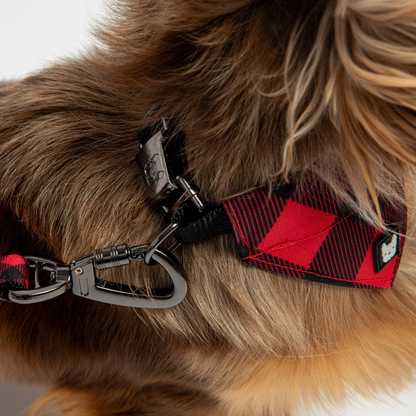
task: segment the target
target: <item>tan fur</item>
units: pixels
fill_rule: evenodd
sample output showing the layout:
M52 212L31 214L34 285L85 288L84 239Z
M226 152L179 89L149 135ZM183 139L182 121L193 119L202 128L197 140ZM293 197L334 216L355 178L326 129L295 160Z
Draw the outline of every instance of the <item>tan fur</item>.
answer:
M61 62L26 79L0 86L0 214L3 228L0 237L0 255L14 252L55 257L67 262L101 248L117 244L135 245L150 242L164 226L162 213L149 201L134 158L138 148L136 130L165 116L186 132L185 154L189 163L188 175L201 190L202 199L215 202L255 187L270 184L278 177L300 176L310 171L328 181L340 198L357 207L366 220L383 227L369 200L381 193L394 202L400 201L396 182L404 180L407 193L409 228L402 262L393 288L385 291L358 290L317 284L271 273L242 264L230 235L179 249L177 253L188 274L189 294L179 306L166 310L136 310L97 303L67 294L47 303L24 306L0 304L0 361L3 371L20 379L50 383L58 386L34 406L34 412L44 412L51 406L67 415L171 415L278 416L299 414L303 405L314 402L329 406L344 399L350 387L365 397L402 388L416 365L416 282L414 277L415 227L413 166L416 159L415 122L415 5L405 0L272 1L232 0L129 0L114 5L106 26L96 32L100 43L86 56ZM139 285L166 284L167 279L158 268L137 264L103 273L106 279ZM356 203L346 193L346 182L356 196Z

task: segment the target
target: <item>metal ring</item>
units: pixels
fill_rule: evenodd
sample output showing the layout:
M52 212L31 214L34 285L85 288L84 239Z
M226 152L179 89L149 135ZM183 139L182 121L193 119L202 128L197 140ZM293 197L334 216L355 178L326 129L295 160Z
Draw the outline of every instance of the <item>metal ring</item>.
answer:
M161 244L178 228L180 224L178 223L172 223L160 233L149 246L144 258L146 265L150 265L155 263L152 263L152 258L154 254Z

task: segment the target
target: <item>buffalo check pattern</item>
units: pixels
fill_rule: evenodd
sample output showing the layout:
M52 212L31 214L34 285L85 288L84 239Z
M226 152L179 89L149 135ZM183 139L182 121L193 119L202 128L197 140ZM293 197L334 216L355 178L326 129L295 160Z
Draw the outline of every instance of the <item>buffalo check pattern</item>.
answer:
M28 289L29 285L29 265L27 260L23 257L19 255L14 254L0 257L0 300L7 300L8 296L9 290L15 290Z
M323 182L310 180L301 187L295 184L282 184L271 193L262 189L253 191L225 201L223 205L233 228L241 258L250 264L270 271L320 283L349 287L375 289L386 289L392 286L399 264L404 244L406 228L406 211L404 207L397 207L380 198L379 202L384 220L392 232L384 233L363 221L358 214L337 201L328 186Z

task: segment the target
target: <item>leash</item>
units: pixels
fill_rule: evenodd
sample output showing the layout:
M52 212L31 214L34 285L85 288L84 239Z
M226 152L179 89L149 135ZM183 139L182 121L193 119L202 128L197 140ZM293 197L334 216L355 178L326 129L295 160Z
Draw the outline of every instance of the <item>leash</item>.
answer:
M148 308L170 308L181 302L187 294L186 274L173 252L182 244L192 244L225 234L233 234L241 259L250 265L270 271L320 283L363 289L387 289L392 286L401 259L406 233L406 207L395 207L388 201L378 198L383 220L388 226L387 233L368 224L355 212L339 201L325 183L311 176L301 182L279 183L270 191L258 189L224 201L220 204L204 203L199 198L198 189L177 173L185 170L185 162L178 156L177 147L183 140L183 134L169 128L163 120L155 126L144 128L138 132L140 149L136 159L152 200L163 209L168 226L150 243L129 248L123 245L97 250L92 254L73 261L69 266L44 257L11 255L0 257L0 299L23 304L34 303L54 298L70 290L76 295L100 302L131 307ZM95 271L124 266L142 260L149 266L160 265L167 271L173 284L169 287L147 290L114 283L97 278ZM172 235L176 241L166 250L160 246ZM41 285L41 274L49 273L47 284Z
M167 288L146 290L103 280L96 277L96 270L102 270L110 268L124 266L144 259L150 245L146 244L130 248L125 245L118 246L96 251L92 254L74 261L69 266L54 260L41 257L12 255L0 257L0 299L22 304L36 303L54 298L72 289L73 294L92 300L112 304L131 307L154 308L169 308L176 305L182 301L186 295L187 289L184 270L176 258L168 251L162 248L154 250L151 260L165 269L172 280L172 285ZM48 284L41 285L41 275L44 271L49 273ZM33 278L30 278L32 269L34 269Z

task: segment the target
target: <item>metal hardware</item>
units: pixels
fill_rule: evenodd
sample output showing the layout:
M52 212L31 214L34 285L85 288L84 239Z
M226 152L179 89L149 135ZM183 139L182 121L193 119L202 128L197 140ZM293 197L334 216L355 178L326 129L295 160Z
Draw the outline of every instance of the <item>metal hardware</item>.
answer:
M159 131L143 144L140 144L140 149L137 155L136 160L139 166L149 192L153 200L162 206L166 214L166 218L168 221L179 206L190 198L201 213L204 209L204 205L197 195L198 189L193 187L183 178L175 173L173 167L168 161L164 145L169 131L165 120L161 119L163 123ZM177 194L176 201L174 195Z
M34 289L9 291L9 299L14 302L21 303L34 303L50 299L59 295L72 288L73 294L106 303L132 307L153 308L168 308L176 305L182 301L186 295L187 289L187 284L184 278L185 274L182 266L172 254L181 244L176 241L166 250L159 246L179 227L179 223L172 223L157 236L152 243L130 248L123 245L97 250L92 254L76 260L69 266L44 258L31 256L26 258L30 261L30 266L35 268ZM140 150L136 159L144 178L153 200L161 205L169 220L181 204L190 199L201 213L204 209L204 205L197 195L198 189L193 187L183 178L174 174L174 167L167 157L165 142L171 133L164 119L156 133L147 140L151 133L143 133L140 142ZM139 289L98 279L95 274L95 270L101 270L128 265L132 262L144 260L147 265L160 264L168 273L174 285L166 289ZM40 280L41 271L50 271L50 284L42 288ZM182 169L179 165L176 170Z
M172 246L169 246L167 250L171 253L175 252L181 245L181 243L176 240L170 245Z
M199 192L199 189L196 189L192 188L186 180L179 176L178 177L177 175L176 180L182 188L184 191L184 195L188 196L187 197L186 199L190 198L194 204L197 208L200 213L204 210L204 205L202 201L198 198L197 192Z
M170 197L173 192L178 190L179 188L174 179L170 178L175 176L169 170L163 145L164 138L161 130L159 131L149 139L145 144L141 146L136 159L146 183L148 190L157 203L163 203L166 199Z
M131 257L130 249L129 249L124 244L119 246L102 249L94 251L94 265L96 269L100 270L127 265L131 263L130 257Z
M9 300L22 304L28 304L40 302L48 300L58 296L64 293L72 287L69 266L63 264L54 260L35 256L24 256L29 262L29 268L35 268L35 274L34 278L35 282L35 289L19 290L11 290L9 293ZM40 284L40 273L47 270L50 274L50 284L42 287Z
M155 252L164 241L179 227L179 223L172 223L160 233L149 246L147 251L145 255L145 263L149 265L153 265L152 260L153 255ZM179 247L174 243L171 247L175 249Z
M145 308L169 308L174 306L181 302L185 297L187 292L187 284L184 278L185 274L181 264L178 261L171 253L161 248L153 251L152 259L166 270L172 281L173 285L166 289L153 289L146 291L143 289L135 289L128 286L102 280L96 278L95 269L97 266L97 257L100 261L100 251L73 262L71 266L71 270L73 285L73 294L101 302L123 306ZM128 262L137 261L143 259L148 251L150 246L146 245L137 246L130 249L125 246L120 246L107 249L107 253L112 251L112 259L99 264L111 267L116 267L126 263L125 253L129 251ZM82 268L83 272L80 276L73 272L78 268Z
M177 176L176 179L177 183L181 186L184 191L180 198L176 200L174 204L168 209L167 207L161 207L166 211L165 220L170 222L170 220L178 208L185 202L189 199L192 201L197 208L199 212L203 211L205 207L203 203L199 198L197 194L200 190L197 188L192 188L186 180L179 176Z
M185 298L187 291L187 285L183 268L176 258L168 251L161 248L152 249L151 259L163 267L169 275L172 281L172 285L166 288L159 288L146 290L106 281L96 277L95 269L100 270L127 265L133 262L143 260L151 245L147 244L130 248L124 245L97 250L91 255L84 257L72 262L71 266L64 265L54 260L32 256L25 257L29 262L29 267L35 268L35 288L26 290L13 290L9 292L9 300L22 304L29 304L49 300L62 294L72 288L72 292L76 295L100 302L123 306L145 308L169 308L175 306ZM50 275L50 284L42 287L40 283L40 275L41 271L48 271Z

